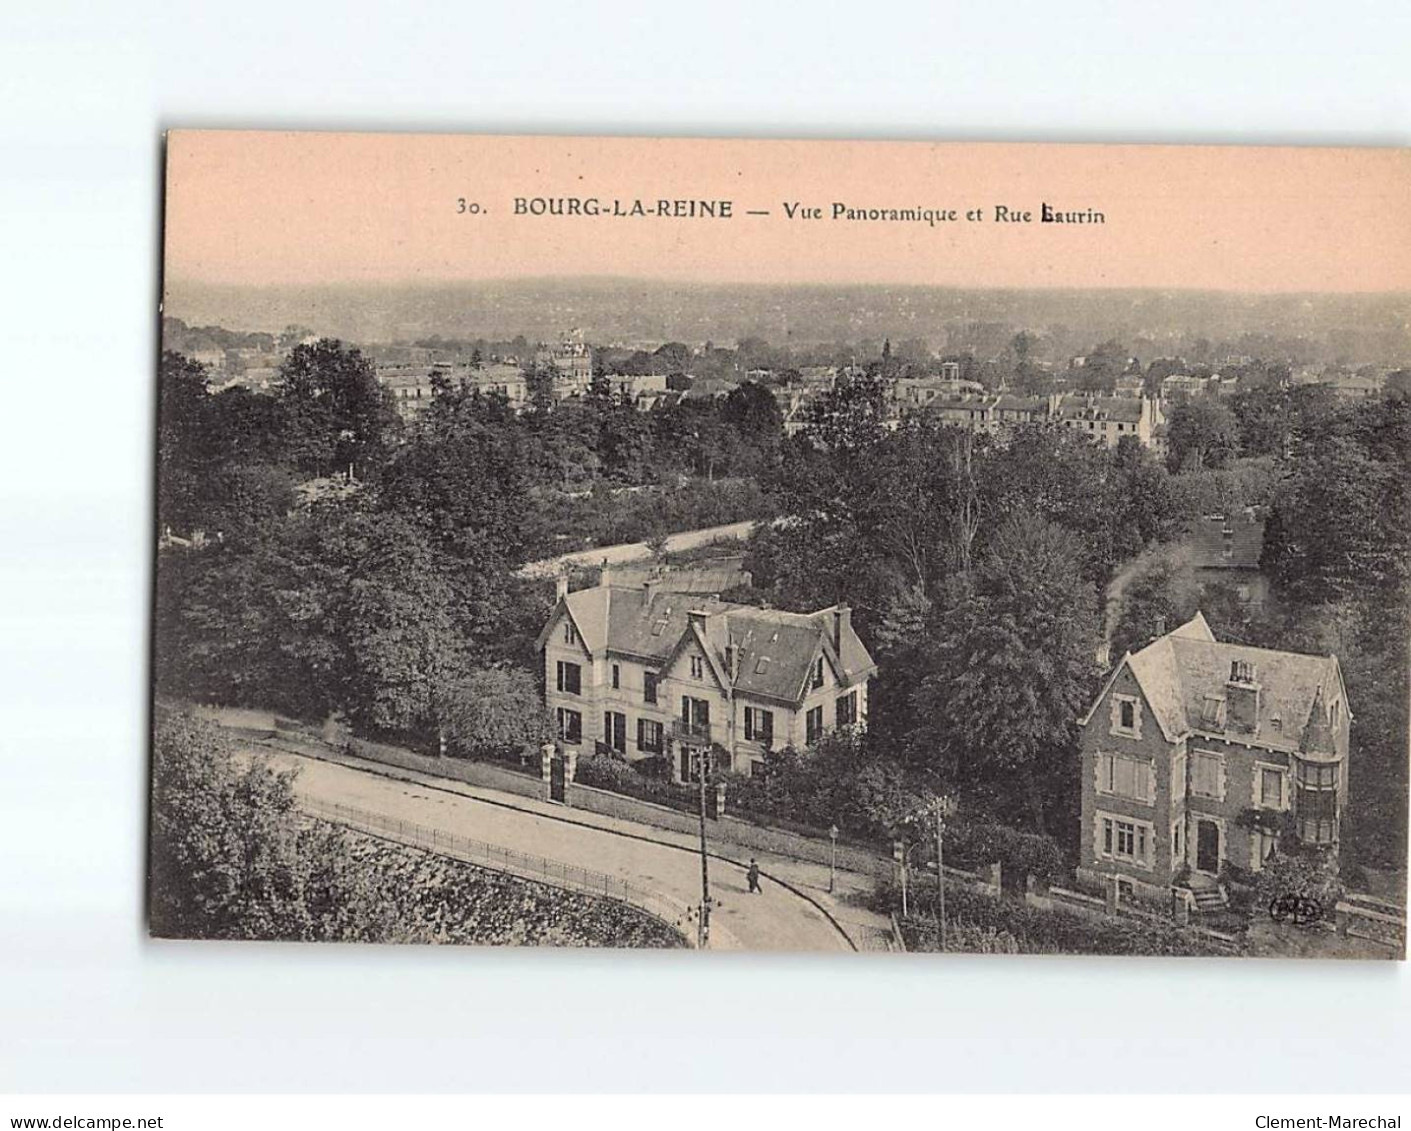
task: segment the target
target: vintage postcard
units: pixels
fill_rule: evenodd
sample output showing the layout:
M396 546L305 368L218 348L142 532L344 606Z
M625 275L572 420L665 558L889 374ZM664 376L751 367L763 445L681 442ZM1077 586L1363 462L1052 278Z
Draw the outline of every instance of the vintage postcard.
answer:
M1411 157L1393 150L455 136L177 131L168 135L156 497L150 929L155 937L771 950L1403 958L1406 944L1411 447Z

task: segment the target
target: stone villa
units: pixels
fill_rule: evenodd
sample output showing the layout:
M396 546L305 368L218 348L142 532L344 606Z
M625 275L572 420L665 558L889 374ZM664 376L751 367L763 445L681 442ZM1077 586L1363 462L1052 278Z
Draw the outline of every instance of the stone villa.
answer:
M1337 659L1220 643L1199 613L1191 621L1121 659L1089 711L1081 719L1082 791L1079 877L1093 883L1117 882L1123 893L1154 900L1167 899L1175 885L1192 889L1200 906L1219 901L1217 879L1228 865L1256 873L1277 845L1283 828L1303 843L1336 847L1347 802L1350 709Z
M560 743L585 753L610 750L632 761L654 756L667 758L675 781L693 780L701 749L712 749L720 767L742 773L756 773L768 749L811 745L829 729L866 723L869 679L877 668L852 626L850 608L840 605L804 615L729 603L709 595L673 592L658 578L631 586L619 584L606 572L597 586L568 593L566 579L560 579L558 600L537 642L544 659L546 698Z

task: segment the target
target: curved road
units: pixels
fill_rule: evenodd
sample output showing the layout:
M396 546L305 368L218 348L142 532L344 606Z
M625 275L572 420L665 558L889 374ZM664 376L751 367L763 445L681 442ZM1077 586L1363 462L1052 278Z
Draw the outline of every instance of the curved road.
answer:
M673 844L642 838L656 831L621 821L619 826L637 831L632 836L610 828L578 824L533 812L536 803L512 797L515 809L475 794L486 792L456 783L437 785L401 780L370 771L287 752L265 750L277 767L299 769L294 788L298 796L326 803L339 803L624 878L688 905L698 904L700 895L700 859L698 853ZM803 950L850 951L846 938L810 901L765 877L761 894L748 893L744 868L712 857L710 864L711 892L720 905L712 911L712 949Z

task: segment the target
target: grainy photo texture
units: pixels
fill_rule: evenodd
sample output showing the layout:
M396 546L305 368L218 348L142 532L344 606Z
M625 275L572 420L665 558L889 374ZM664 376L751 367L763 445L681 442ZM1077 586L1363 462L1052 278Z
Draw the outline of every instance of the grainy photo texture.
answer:
M169 135L158 413L149 929L155 937L771 950L1394 958L1405 957L1411 479L1411 162L1398 151L176 132Z

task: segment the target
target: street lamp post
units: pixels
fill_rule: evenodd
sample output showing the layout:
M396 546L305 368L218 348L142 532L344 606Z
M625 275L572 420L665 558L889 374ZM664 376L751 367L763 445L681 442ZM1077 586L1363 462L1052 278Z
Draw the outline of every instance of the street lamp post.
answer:
M829 829L830 843L830 876L828 890L830 894L834 892L835 888L836 860L836 849L839 830L836 824L832 824Z
M708 752L707 748L701 747L698 756L697 769L700 787L699 804L699 820L702 894L700 916L698 926L698 947L703 950L708 946L709 934L710 903L706 822L706 801L707 779L706 767Z

